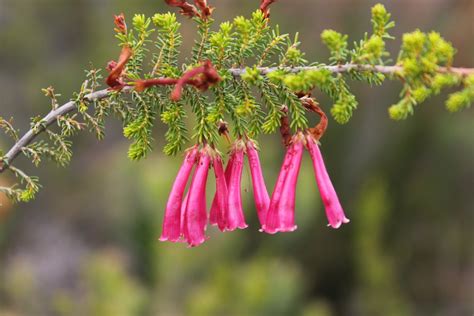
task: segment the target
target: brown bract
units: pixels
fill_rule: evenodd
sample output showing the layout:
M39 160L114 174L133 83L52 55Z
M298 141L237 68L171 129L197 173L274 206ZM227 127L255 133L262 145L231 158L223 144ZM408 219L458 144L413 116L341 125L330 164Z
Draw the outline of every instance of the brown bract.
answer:
M328 119L326 115L323 110L319 107L319 105L313 98L305 96L305 97L300 98L301 101L305 108L313 112L318 114L320 117L320 121L315 127L311 128L308 129L308 132L312 135L315 140L319 140L324 134L327 128L328 124Z
M186 72L179 78L165 78L165 77L141 80L138 80L133 83L137 92L141 92L150 87L154 86L175 85L175 87L171 94L171 98L173 101L177 101L181 98L182 90L185 85L191 85L202 91L207 90L210 86L215 84L221 80L221 79L216 70L210 61L206 61L200 66L191 69Z
M120 33L127 34L127 26L125 21L125 17L123 13L114 16L114 22L116 26L115 32Z
M165 2L169 5L173 7L178 7L181 9L179 13L190 18L198 16L199 18L200 14L195 6L190 4L183 0L165 0Z
M280 120L280 132L282 139L283 144L287 147L289 146L291 142L291 137L292 139L290 124L288 116L288 107L284 104L281 109L281 111L283 114Z
M221 79L217 71L214 67L210 61L205 61L202 65L195 68L189 70L183 74L176 84L175 88L170 96L173 101L178 101L181 97L183 87L192 79L194 79L192 85L202 91L206 90L212 85L218 83Z
M212 13L214 9L214 7L212 7L207 4L207 0L194 0L195 5L198 7L201 12L201 17L204 19L206 19L211 16Z
M157 78L153 79L139 80L134 82L135 90L138 92L142 92L148 88L154 86L175 85L178 81L178 79L170 78Z
M132 49L128 46L123 46L118 62L110 61L107 66L107 69L110 73L106 80L107 85L111 88L115 90L119 90L123 88L125 84L122 77L126 65L129 60L132 56Z
M260 10L264 13L265 18L269 18L270 14L270 11L269 6L273 3L277 1L275 0L261 0Z

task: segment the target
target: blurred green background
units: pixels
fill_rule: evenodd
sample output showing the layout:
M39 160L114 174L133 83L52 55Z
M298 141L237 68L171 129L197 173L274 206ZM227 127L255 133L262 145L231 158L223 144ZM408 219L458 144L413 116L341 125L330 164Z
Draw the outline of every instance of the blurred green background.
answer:
M304 158L297 194L297 232L272 236L260 233L254 209L248 169L244 175L243 196L247 219L250 225L247 230L224 234L210 228L211 239L199 248L188 249L183 244L158 243L165 202L181 159L165 157L162 153L164 127L158 122L155 134L157 149L144 162L130 162L126 156L127 144L118 121L108 120L106 139L99 143L89 133L75 137L74 157L70 166L64 169L47 162L38 170L21 157L17 163L30 173L39 175L44 186L34 203L11 205L0 196L4 205L0 209L0 316L35 315L96 316L161 315L291 315L316 316L347 315L473 315L474 311L474 194L474 111L450 114L443 109L443 96L430 100L416 109L416 115L403 122L394 122L388 118L387 107L397 101L400 83L387 83L383 87L371 88L361 84L352 85L361 104L350 123L341 127L332 121L323 142L326 163L351 223L336 231L328 228L308 156ZM52 85L67 99L78 89L90 64L101 67L118 54L112 23L113 14L123 12L130 18L133 13L151 14L168 10L159 0L0 0L0 116L14 116L17 127L27 128L31 116L48 112L49 104L39 89ZM320 42L319 35L324 28L333 28L358 40L370 27L370 7L376 2L365 0L282 0L272 7L272 22L280 24L282 32L300 32L303 49L310 61L327 61L328 54ZM424 31L437 30L458 48L456 66L474 66L474 0L394 0L383 1L397 23L396 35L419 28ZM269 190L273 188L283 154L279 138L274 135L261 139L262 160ZM218 7L215 18L218 22L248 14L258 6L258 0L221 0L209 2ZM190 52L195 25L183 19L185 42L183 55ZM0 149L12 145L2 135ZM14 180L2 174L0 183L6 184ZM399 39L390 46L395 53L400 43ZM209 200L215 189L209 184Z

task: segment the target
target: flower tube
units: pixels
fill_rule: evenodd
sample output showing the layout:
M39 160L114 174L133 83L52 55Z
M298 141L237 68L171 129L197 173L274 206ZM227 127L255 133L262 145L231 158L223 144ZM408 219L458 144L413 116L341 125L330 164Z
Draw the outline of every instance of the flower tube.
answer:
M268 192L265 183L263 175L259 157L258 152L253 141L249 140L246 145L247 145L247 154L251 173L255 205L260 223L262 225L264 225L266 218L267 212L270 204L270 200Z
M246 224L242 207L241 188L241 183L244 159L244 146L243 142L239 140L234 146L229 163L232 162L229 169L229 176L227 184L228 186L228 210L226 222L226 230L232 231L238 228L245 229L248 225Z
M278 232L285 232L294 231L297 227L295 224L295 204L296 186L301 164L304 147L302 137L299 135L293 137L291 144L287 151L272 198L265 225L262 230L273 235Z
M206 183L211 159L208 153L204 149L201 153L191 185L188 194L189 194L185 212L185 224L183 228L185 238L191 248L192 247L197 246L203 243L206 239L205 232L207 220L206 203Z
M349 222L344 213L336 192L328 175L320 149L313 137L309 135L306 137L307 141L307 147L312 159L316 179L329 223L330 226L336 229L340 227L341 225Z
M281 197L282 197L285 181L287 177L288 171L293 160L294 154L293 146L289 146L287 150L276 184L271 197L270 204L266 217L265 223L262 227L260 231L266 232L272 234L277 233L276 227L280 226L279 225L278 208L279 206Z
M298 228L295 224L295 209L296 187L301 165L304 148L303 139L297 139L292 143L294 155L286 177L282 195L278 206L279 226L275 228L280 232L290 232L295 230Z
M181 214L183 202L182 201L184 192L193 167L198 156L198 151L197 146L188 151L181 167L175 180L170 194L168 200L164 217L162 234L159 240L162 241L178 242L182 232L181 228L182 224L181 220L182 216Z
M211 225L217 225L221 231L225 231L226 227L226 221L228 205L228 195L227 180L224 172L223 163L221 158L217 153L213 160L213 166L215 174L216 182L216 191L214 199L211 207L210 214L210 221ZM230 161L228 166L231 164Z

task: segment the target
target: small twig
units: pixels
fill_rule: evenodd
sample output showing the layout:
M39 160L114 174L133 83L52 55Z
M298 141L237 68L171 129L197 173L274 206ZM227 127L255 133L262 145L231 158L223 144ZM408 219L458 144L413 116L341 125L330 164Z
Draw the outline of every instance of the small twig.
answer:
M304 71L319 70L326 69L333 73L344 73L352 71L371 71L384 74L395 74L403 72L403 67L395 65L394 66L372 65L348 64L342 64L344 65L326 66L315 66L293 67L258 67L260 74L265 75L280 70L291 73L296 73ZM474 68L439 67L437 72L444 73L452 73L464 76L474 74ZM232 68L228 71L235 77L241 77L246 71L246 69L240 68Z
M23 148L29 144L50 125L56 122L57 118L74 111L77 110L77 106L74 101L70 101L51 111L41 120L41 124L38 124L39 128L32 128L23 135L3 157L3 162L0 166L0 173L1 173L8 169L14 159L21 153ZM114 92L108 89L105 89L85 95L83 99L85 101L89 101L100 100L108 97ZM128 87L125 91L130 90Z

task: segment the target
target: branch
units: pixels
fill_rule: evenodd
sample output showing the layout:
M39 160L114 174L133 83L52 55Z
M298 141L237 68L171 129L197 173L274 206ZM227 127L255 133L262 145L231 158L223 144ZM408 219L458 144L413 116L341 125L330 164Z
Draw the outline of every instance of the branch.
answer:
M76 103L70 100L69 102L48 113L42 120L41 128L32 128L23 135L13 146L7 153L0 162L0 174L7 170L12 162L22 151L28 145L49 126L55 122L60 117L66 114L77 110ZM399 66L365 65L353 64L343 64L345 65L327 66L288 67L260 67L256 69L263 75L279 70L283 70L292 73L296 73L304 71L327 69L333 73L346 73L352 71L372 71L385 74L395 74L403 71L403 67ZM105 99L115 92L108 89L104 89L86 95L83 100L91 102L91 101ZM444 73L453 73L463 76L467 76L474 73L474 68L454 68L440 67L437 72ZM246 71L246 69L240 68L232 68L228 71L235 77L241 77ZM134 87L128 86L122 91L127 92L131 91Z
M13 146L7 153L3 158L3 162L0 160L0 173L1 173L8 169L12 161L22 152L23 148L30 144L31 142L49 126L55 122L58 118L66 114L78 110L75 101L70 101L55 109L50 112L41 120L41 124L39 128L32 128L25 133ZM108 97L114 92L107 89L102 90L98 91L85 95L83 99L85 101L91 101L103 99Z
M297 73L302 71L306 71L326 69L333 73L344 73L352 71L371 71L386 74L395 74L404 71L402 66L363 65L357 64L342 64L344 65L326 66L315 66L293 67L258 67L257 70L263 75L265 75L275 71L281 70L292 73ZM454 73L463 76L467 76L474 73L474 68L439 67L437 72L444 73ZM232 68L228 71L235 77L241 77L246 71L246 69L238 68Z

